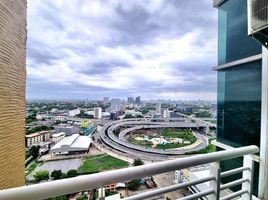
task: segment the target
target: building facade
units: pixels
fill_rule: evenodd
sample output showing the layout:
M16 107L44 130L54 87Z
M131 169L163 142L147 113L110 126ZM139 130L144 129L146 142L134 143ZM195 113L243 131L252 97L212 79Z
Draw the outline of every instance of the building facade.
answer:
M64 133L66 132L61 132L59 133L53 134L51 137L51 141L55 143L57 143L61 140L64 139L66 134Z
M46 142L50 140L50 135L49 131L41 131L39 132L27 135L26 136L26 147L30 147L34 145L39 145L39 143Z
M75 110L70 110L68 113L69 116L73 117L80 114L81 113L80 109L73 109Z
M90 145L92 141L90 137L86 136L81 136L78 134L73 134L72 136L66 137L53 146L50 150L50 152L53 155L72 154L79 154L88 152Z
M95 107L94 110L94 118L97 119L101 119L102 117L102 108L100 107Z
M267 88L267 84L263 85L263 70L268 66L263 64L267 57L263 52L262 46L252 37L248 36L248 14L247 0L214 0L214 5L218 10L218 66L214 67L214 70L217 70L218 78L217 116L217 141L230 146L235 147L254 145L261 147L261 152L266 151L266 147L261 145L261 141L265 139L261 135L263 105L263 87ZM265 171L264 166L260 166L258 162L255 161L254 194L262 196L260 191L258 192L259 177L259 173ZM221 167L226 170L236 166L241 166L243 162L239 159L223 162Z
M1 170L0 179L0 189L15 187L24 185L24 173L25 151L25 133L24 129L25 119L25 93L26 71L26 24L27 2L26 0L16 1L6 0L4 1L0 1L0 22L1 26L0 37L0 104L1 108L0 117L0 160L1 158L0 166Z

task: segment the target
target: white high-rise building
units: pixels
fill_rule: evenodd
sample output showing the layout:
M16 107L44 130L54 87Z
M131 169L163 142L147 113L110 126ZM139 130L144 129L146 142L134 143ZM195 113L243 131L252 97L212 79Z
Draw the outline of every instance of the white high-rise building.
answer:
M171 112L167 109L166 108L163 112L163 117L166 118L170 118L170 114Z
M102 117L102 108L100 107L95 107L94 110L94 118L97 119L101 119Z

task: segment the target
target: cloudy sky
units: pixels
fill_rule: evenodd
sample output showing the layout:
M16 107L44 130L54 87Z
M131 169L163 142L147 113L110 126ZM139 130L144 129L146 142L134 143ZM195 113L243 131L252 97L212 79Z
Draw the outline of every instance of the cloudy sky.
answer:
M28 13L27 92L27 99L100 99L105 96L122 98L140 95L142 99L180 99L184 100L199 99L216 99L216 73L210 69L216 65L217 55L217 14L216 9L212 8L212 1L208 0L100 0L30 0L28 4Z

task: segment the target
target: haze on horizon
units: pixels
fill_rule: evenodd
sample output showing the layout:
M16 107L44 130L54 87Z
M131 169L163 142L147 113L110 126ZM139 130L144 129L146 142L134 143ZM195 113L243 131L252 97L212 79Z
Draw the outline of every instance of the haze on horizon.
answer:
M28 3L27 79L27 99L100 99L105 96L120 98L125 98L129 96L139 96L143 99L166 99L189 100L197 99L216 100L216 74L211 68L217 64L217 12L212 6L211 1L203 0L152 0L146 1L124 0L85 1L81 0L71 0L67 1L59 0L35 0Z

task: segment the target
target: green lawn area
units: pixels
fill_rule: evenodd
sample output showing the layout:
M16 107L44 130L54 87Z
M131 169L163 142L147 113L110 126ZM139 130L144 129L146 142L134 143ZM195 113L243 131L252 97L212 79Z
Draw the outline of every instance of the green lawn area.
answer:
M196 142L197 138L190 132L192 131L186 130L182 130L170 131L166 129L164 129L162 133L159 134L161 135L165 138L179 138L190 141L192 143Z
M26 170L26 176L30 174L38 165L39 163L36 161L35 161L30 165L32 166L29 166Z
M164 136L162 137L168 140L171 138L180 138L190 142L191 144L197 141L197 138L193 135L191 131L187 130L177 130L173 131L166 129L165 128L162 132L158 132L158 136L149 136L149 139L156 138L160 136ZM159 144L155 147L154 148L163 149L179 148L182 147L189 145L190 144L179 144L169 143L165 145ZM127 140L132 143L134 144L141 145L146 147L153 148L153 147L151 146L154 145L150 142L145 141L141 140L136 140L132 137L130 136Z
M183 147L188 145L190 144L179 144L167 143L166 145L160 144L157 145L156 148L161 149L165 149L178 148Z
M78 170L79 173L92 173L109 170L113 169L117 169L127 167L129 166L128 162L126 162L108 155L106 154L101 154L103 155L91 156L87 157L83 160L83 164L82 165Z
M211 153L216 151L216 146L210 143L206 148L201 150L187 153L185 154L202 154Z
M141 145L147 147L152 148L152 145L154 145L150 142L145 141L141 140L135 140L134 138L130 137L129 137L128 141L134 144Z

